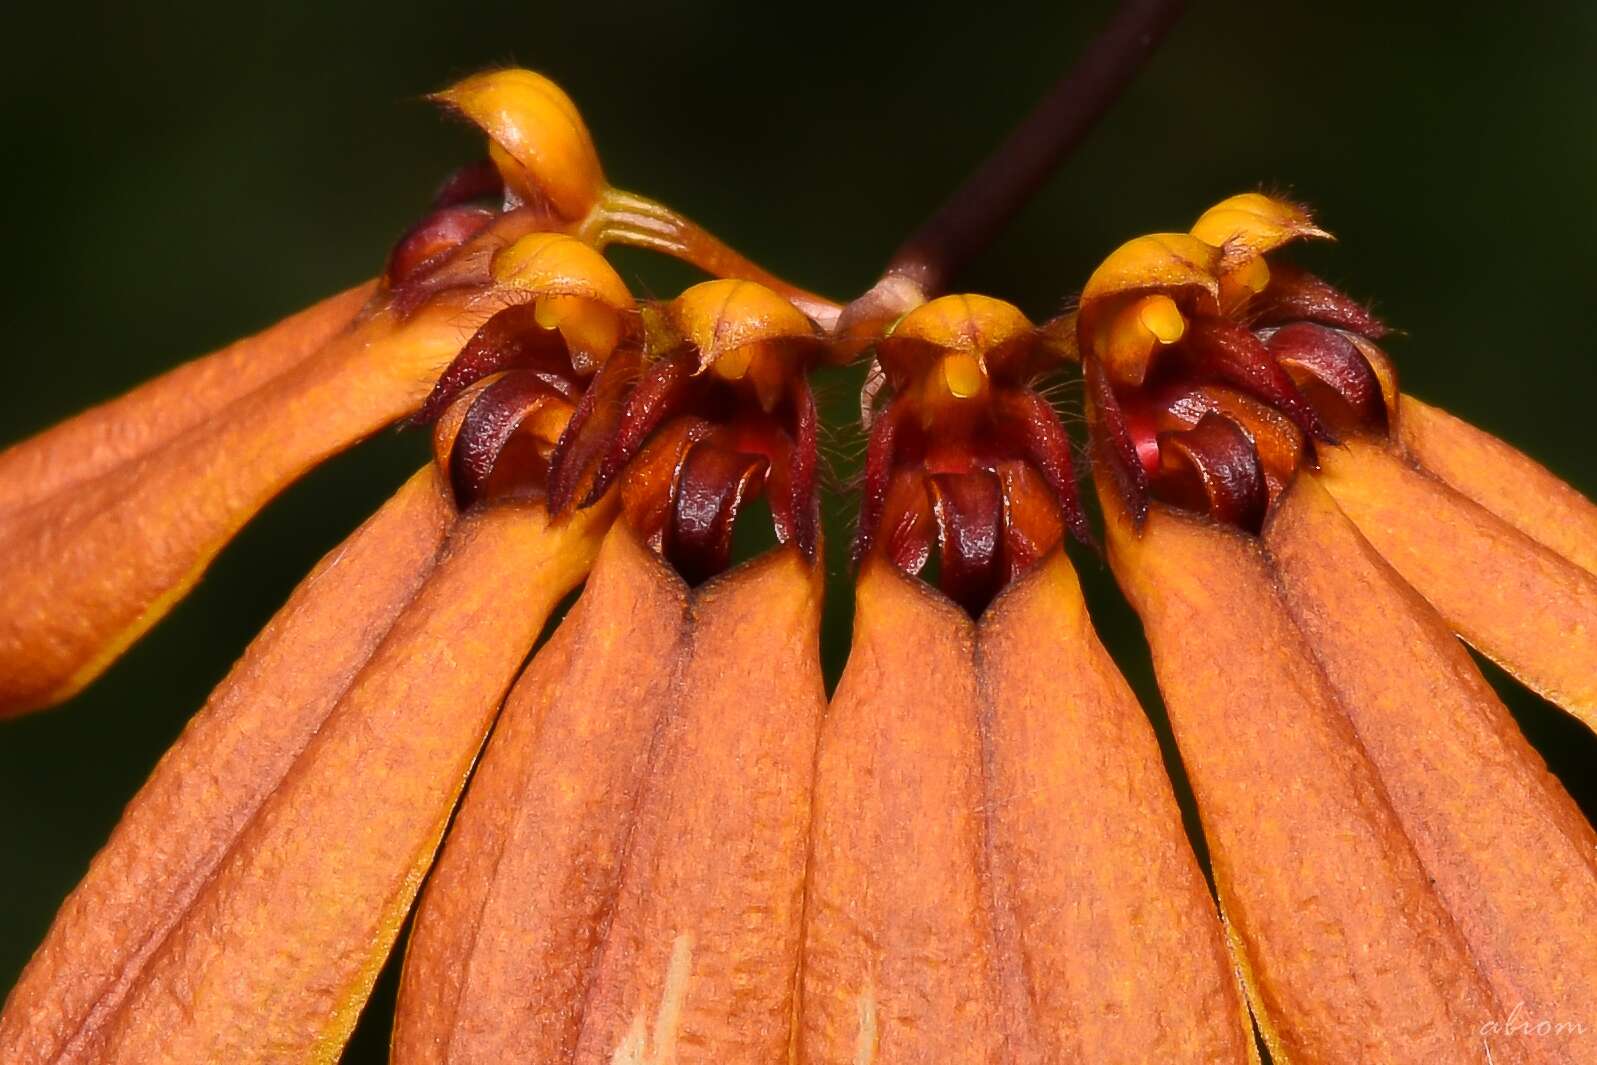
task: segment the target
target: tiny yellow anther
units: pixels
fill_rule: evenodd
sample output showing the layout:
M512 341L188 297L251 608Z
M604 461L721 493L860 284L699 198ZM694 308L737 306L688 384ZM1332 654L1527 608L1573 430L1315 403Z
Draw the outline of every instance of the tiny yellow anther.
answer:
M946 388L953 397L960 399L967 399L981 394L987 384L987 375L979 359L972 355L960 353L946 356L942 361L941 369Z
M1185 333L1186 323L1173 299L1161 294L1155 294L1138 301L1136 314L1139 322L1160 344L1168 345L1179 341Z
M1114 381L1138 386L1142 383L1154 354L1161 347L1176 343L1184 336L1187 323L1175 301L1161 292L1115 302L1114 310L1102 317L1091 348Z
M729 349L723 349L719 355L711 364L712 371L717 375L729 381L739 380L747 375L754 361L758 345L752 343Z

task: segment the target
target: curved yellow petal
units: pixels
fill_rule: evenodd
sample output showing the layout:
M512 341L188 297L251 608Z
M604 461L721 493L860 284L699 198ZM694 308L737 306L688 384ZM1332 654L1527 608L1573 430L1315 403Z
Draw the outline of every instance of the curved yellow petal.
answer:
M1431 607L1382 560L1312 478L1300 478L1283 496L1264 536L1282 583L1288 607L1314 650L1415 851L1502 1007L1534 1025L1597 1015L1597 834L1524 737L1463 648ZM1556 1060L1579 1060L1597 1036L1561 1026L1535 1037L1536 1048Z
M1198 803L1217 886L1257 1017L1275 1059L1301 1065L1372 1061L1419 1064L1524 1061L1512 1045L1485 1047L1481 1028L1503 1015L1394 811L1380 778L1285 602L1269 559L1257 541L1233 529L1154 504L1139 534L1107 491L1111 560L1120 583L1142 619L1178 746Z
M491 273L497 282L537 296L568 296L599 303L617 312L630 310L635 303L625 283L601 253L590 245L569 235L553 232L534 232L522 237L495 253L491 261Z
M1081 304L1085 311L1100 301L1129 294L1161 290L1186 293L1212 309L1218 299L1218 272L1220 265L1220 249L1187 234L1161 233L1141 236L1128 241L1109 254L1090 276L1082 291Z
M939 297L915 307L892 327L889 337L921 341L940 349L978 355L1029 336L1034 332L1034 326L1019 308L1005 301L973 293L963 293Z
M203 420L104 472L5 516L0 532L0 716L58 703L88 684L179 600L240 527L279 492L318 463L414 409L448 361L481 322L504 304L498 298L445 294L401 322L389 311L369 316L293 366Z
M487 729L548 612L587 569L604 518L593 511L552 526L538 509L507 504L474 512L456 522L412 596L364 654L316 683L310 699L330 699L325 714L286 757L274 756L242 815L213 825L210 790L230 786L212 761L214 737L204 731L171 769L163 762L152 798L175 784L187 793L153 838L118 840L133 866L158 865L202 849L157 934L126 957L112 990L70 1025L71 1043L46 1061L95 1063L171 1061L290 1062L335 1061L420 884ZM301 671L321 674L323 663L312 646L303 646L245 697L289 714L298 708L277 706L276 694ZM324 620L342 635L349 602L340 601ZM40 956L50 969L60 940L50 940ZM258 774L253 758L246 756L240 770Z
M692 592L618 522L576 607L518 683L474 781L423 900L403 979L392 1057L400 1065L434 1062L579 1061L584 1063L702 1061L762 1065L783 1060L790 1037L815 733L824 704L818 657L819 583L794 551L780 551Z
M797 341L810 344L819 340L815 325L785 297L756 282L733 279L717 279L693 285L668 304L667 313L674 327L697 347L702 363L708 366L748 346Z
M1597 574L1597 506L1547 469L1495 437L1439 409L1404 394L1397 423L1402 447L1420 466L1527 535L1590 572Z
M567 221L583 219L594 206L605 183L592 139L574 103L557 84L531 70L512 68L476 74L435 95L435 99L455 109L478 126L490 137L490 154L509 186L525 199L546 200Z
M1380 554L1437 609L1454 631L1525 684L1597 729L1597 577L1420 469L1383 441L1353 438L1338 447L1321 448L1319 480Z
M1327 232L1315 225L1311 214L1305 206L1254 192L1230 196L1207 209L1192 226L1191 235L1209 244L1250 257L1262 256L1299 237L1330 237Z
M947 1061L1244 1062L1252 1060L1252 1036L1212 902L1187 842L1151 729L1090 627L1075 576L1058 552L997 600L977 625L935 592L884 564L868 562L860 577L854 647L824 730L818 766L799 1059L808 1062L890 1063Z
M167 372L120 397L104 403L0 452L0 522L10 513L101 474L156 447L218 411L314 353L347 328L376 291L377 282L367 282L326 299L257 333Z

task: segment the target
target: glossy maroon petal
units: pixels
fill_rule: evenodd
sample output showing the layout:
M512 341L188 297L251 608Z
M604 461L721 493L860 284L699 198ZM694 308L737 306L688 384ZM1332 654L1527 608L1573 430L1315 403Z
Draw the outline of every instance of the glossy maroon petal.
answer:
M434 211L406 232L393 247L385 271L385 277L392 286L401 287L422 274L480 232L496 217L493 211L478 206L451 206Z
M550 458L547 502L551 513L560 513L574 500L586 494L584 485L591 486L600 458L611 443L619 424L628 393L641 371L641 353L634 348L615 351L601 366L583 394Z
M1051 404L1036 392L1025 388L1000 389L995 397L995 412L1006 439L1027 457L1053 492L1067 528L1078 541L1090 546L1096 543L1080 502L1071 454L1071 441Z
M1281 410L1310 437L1334 443L1334 438L1288 374L1275 360L1263 343L1246 328L1228 320L1210 317L1192 319L1181 347L1198 372L1248 393Z
M876 418L871 428L867 449L860 514L852 550L853 560L857 564L869 553L874 544L891 482L898 448L898 436L908 408L904 404L891 403Z
M696 585L728 568L733 530L742 502L756 494L768 464L763 457L729 450L703 440L688 449L677 474L671 517L664 540L664 555L690 585Z
M970 473L933 475L929 478L941 549L939 583L945 594L977 617L1001 587L1004 579L1002 552L1003 503L1000 479L992 470L978 470Z
M1174 491L1180 504L1205 511L1216 520L1256 533L1261 530L1269 499L1266 479L1252 440L1238 424L1222 414L1208 413L1191 429L1161 434L1160 441L1166 472L1161 477L1161 486Z
M1290 372L1296 369L1312 377L1341 398L1360 422L1367 425L1384 425L1386 411L1380 384L1369 363L1351 339L1335 329L1313 323L1299 322L1281 327L1268 337L1266 344L1276 361Z
M1271 264L1271 281L1251 306L1255 325L1265 326L1305 320L1347 329L1377 340L1388 333L1387 327L1371 314L1367 308L1316 276L1290 264Z
M807 377L800 377L791 388L791 399L794 410L794 440L790 455L787 499L788 521L792 530L792 542L808 559L813 559L817 546L820 517L817 485L819 416Z
M473 401L461 425L450 454L450 479L457 505L463 509L482 498L497 464L511 439L526 417L555 393L544 375L534 371L514 371L487 386Z
M432 424L464 389L490 375L514 368L536 368L553 375L569 374L571 370L565 344L557 330L545 329L537 323L534 305L529 303L508 307L485 322L469 340L439 378L431 392L408 424L418 426Z
M502 201L504 194L504 184L500 172L490 159L484 158L461 167L448 176L435 192L432 203L434 209L450 207L475 201L487 200Z
M1090 410L1094 425L1093 439L1099 444L1097 457L1109 471L1123 503L1134 522L1140 526L1146 517L1149 503L1149 483L1148 474L1133 438L1123 409L1106 374L1095 359L1088 359L1083 366L1085 390L1090 401Z
M698 362L693 355L680 355L657 362L646 370L641 380L627 397L608 447L598 466L592 487L579 505L588 506L598 501L620 473L642 448L650 436L666 418L678 409L686 397Z

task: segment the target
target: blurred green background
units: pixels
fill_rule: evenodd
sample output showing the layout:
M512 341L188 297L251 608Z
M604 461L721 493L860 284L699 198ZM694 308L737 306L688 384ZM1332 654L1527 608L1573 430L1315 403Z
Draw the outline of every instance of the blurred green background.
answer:
M1074 55L1112 5L859 5L415 3L324 5L287 0L269 5L35 4L11 15L0 116L5 144L4 386L0 388L1 446L371 273L447 171L479 152L474 135L435 116L419 95L486 65L518 62L554 75L583 107L613 181L667 200L795 282L844 298L867 287L894 246L982 156ZM1403 5L1364 0L1334 4L1199 3L1119 106L1041 196L964 277L965 286L1012 298L1037 317L1050 313L1118 242L1141 231L1184 228L1213 199L1263 184L1304 198L1343 240L1307 260L1407 332L1390 344L1410 390L1507 437L1592 495L1591 408L1597 389L1592 290L1597 243L1597 4ZM0 987L9 987L64 897L164 748L298 578L424 459L425 440L386 433L290 490L227 550L195 593L92 689L62 709L0 726ZM1585 731L1493 673L1516 714L1589 813L1597 808L1597 746ZM1094 558L1079 556L1097 620L1156 720L1160 715L1139 633ZM394 983L388 972L346 1060L381 1061ZM833 580L827 666L835 679L847 641L848 579ZM646 289L664 293L688 276L628 254L619 264ZM848 409L847 383L832 382L833 409Z

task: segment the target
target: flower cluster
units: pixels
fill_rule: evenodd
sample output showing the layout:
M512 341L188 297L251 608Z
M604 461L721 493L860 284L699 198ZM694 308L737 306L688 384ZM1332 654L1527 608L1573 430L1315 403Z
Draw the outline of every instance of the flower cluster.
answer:
M1458 637L1588 724L1597 727L1597 507L1510 447L1403 393L1366 308L1283 258L1292 240L1325 235L1302 207L1253 192L1221 201L1185 232L1137 237L1104 260L1070 312L1040 325L988 295L935 295L893 276L846 308L771 276L665 205L609 186L578 110L547 78L509 69L471 77L439 97L487 134L487 158L451 176L376 278L0 454L0 715L56 705L92 681L184 594L230 537L273 496L320 461L391 423L431 428L434 458L304 580L162 760L61 912L0 1014L0 1059L21 1063L335 1060L413 907L392 1048L394 1062L1254 1062L1256 1029L1278 1062L1576 1062L1597 1054L1584 1027L1527 1034L1511 1017L1597 1017L1597 835L1521 735ZM830 700L818 664L823 571L817 367L868 365L852 653ZM1213 889L1193 853L1152 727L1095 633L1064 545L1101 547L1145 630L1210 859ZM669 299L639 299L602 254L616 242L674 255L713 276ZM1079 387L1087 412L1087 465L1102 522L1082 503L1073 440L1050 398ZM756 498L767 503L778 547L734 567L732 531ZM537 647L555 604L580 585L577 603Z

